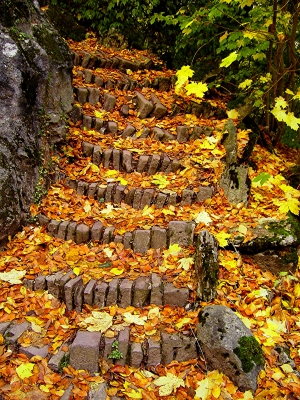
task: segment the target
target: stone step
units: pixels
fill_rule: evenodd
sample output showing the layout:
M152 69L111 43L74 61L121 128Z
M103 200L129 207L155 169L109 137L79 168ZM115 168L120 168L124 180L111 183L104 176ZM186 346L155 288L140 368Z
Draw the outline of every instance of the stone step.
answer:
M143 307L151 304L159 306L166 305L173 307L187 307L190 303L190 290L187 288L177 288L172 283L165 280L157 274L153 273L148 277L142 276L134 280L130 280L126 278L116 278L108 282L91 279L85 283L80 275L76 276L72 271L66 272L60 272L47 276L40 275L34 280L24 279L23 283L25 287L31 290L48 290L49 293L58 299L65 302L67 309L70 311L74 309L80 313L84 304L101 308L113 305L117 305L123 308L130 306L137 307ZM108 264L107 268L112 268ZM16 333L13 336L17 338Z
M213 186L200 186L194 190L190 189L183 189L180 195L175 192L170 190L166 191L161 191L155 188L128 188L122 185L118 182L113 182L105 184L98 182L94 182L90 183L82 180L75 180L68 177L62 172L58 172L56 175L56 182L62 182L67 186L75 190L77 194L86 196L101 202L111 202L114 204L120 204L123 202L136 209L142 209L146 206L149 207L154 204L156 208L162 208L170 205L174 206L178 205L182 206L202 202L212 197L214 190Z
M174 72L172 76L164 76L163 72L159 76L156 74L147 74L147 77L141 74L133 79L128 75L124 73L109 69L101 68L95 70L89 69L84 69L80 67L75 67L73 71L73 82L77 87L83 84L93 84L97 87L103 88L107 90L116 89L126 91L131 91L135 89L140 89L144 87L148 87L167 92L174 85L176 78Z
M115 226L105 226L106 222L105 219L94 221L91 227L84 223L80 223L73 221L66 221L53 219L49 220L44 214L38 214L38 220L41 225L46 227L49 235L64 240L72 240L77 244L93 242L97 242L98 244L123 243L125 249L132 249L134 252L144 254L151 248L156 249L162 249L168 247L173 244L177 244L182 247L193 245L194 241L194 237L195 221L170 221L167 228L162 228L158 226L153 226L149 229L136 229L131 232L127 232L123 235L115 234Z
M213 127L203 124L197 126L188 124L184 125L176 125L176 121L174 121L174 131L167 130L159 126L151 126L153 125L146 126L141 130L138 125L134 122L127 123L124 129L116 121L110 120L105 120L85 113L82 107L74 106L70 114L70 120L72 124L79 125L82 130L93 130L105 134L117 135L125 138L130 137L134 139L141 139L149 137L162 142L166 142L172 140L176 140L180 143L183 143L192 140L198 139L204 136L211 136L213 131Z
M227 115L226 110L216 105L208 100L198 102L191 100L185 100L174 93L169 95L173 97L173 99L170 111L167 108L159 98L159 94L148 89L149 94L136 90L129 95L125 90L123 94L119 89L116 94L115 91L108 93L103 89L95 86L84 86L74 87L75 98L79 104L84 105L88 103L91 105L96 105L100 102L105 111L110 111L118 109L121 114L123 107L130 105L130 109L135 110L138 117L142 119L154 117L160 119L167 115L173 117L178 114L190 114L194 115L198 118L210 119L211 118L219 120L226 119ZM116 96L122 95L127 98L127 103L122 105L116 106L117 102Z

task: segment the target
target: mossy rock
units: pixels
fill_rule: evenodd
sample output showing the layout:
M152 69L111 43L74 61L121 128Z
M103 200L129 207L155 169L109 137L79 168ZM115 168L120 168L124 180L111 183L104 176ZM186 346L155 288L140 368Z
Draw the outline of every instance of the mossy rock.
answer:
M255 366L264 366L264 358L261 347L258 342L254 336L242 336L238 342L239 346L233 350L240 360L242 364L243 371L246 373L252 371Z

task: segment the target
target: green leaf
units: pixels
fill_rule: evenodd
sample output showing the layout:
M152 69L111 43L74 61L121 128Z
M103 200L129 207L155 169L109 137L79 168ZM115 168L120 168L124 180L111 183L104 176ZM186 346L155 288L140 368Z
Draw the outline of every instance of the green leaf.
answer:
M228 57L227 57L223 59L220 65L220 67L224 67L226 68L228 67L237 59L238 55L237 51L232 52Z
M266 181L267 183L267 181L271 176L270 174L266 173L263 172L252 180L253 182L257 182L260 183L261 187Z

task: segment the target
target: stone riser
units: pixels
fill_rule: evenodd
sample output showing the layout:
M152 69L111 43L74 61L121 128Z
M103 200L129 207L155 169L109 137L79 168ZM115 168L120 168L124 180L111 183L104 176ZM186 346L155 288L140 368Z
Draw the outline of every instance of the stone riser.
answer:
M135 153L128 150L120 150L113 148L107 149L103 151L100 145L94 145L88 142L82 142L83 155L92 158L92 162L97 165L103 165L103 167L108 169L111 168L118 171L129 173L135 170L140 173L146 172L149 175L153 175L159 172L170 173L174 173L185 167L180 164L180 162L177 158L171 159L166 154L158 155L160 154L146 155L143 154L136 157Z
M65 185L73 189L80 195L84 195L102 202L111 202L115 204L120 204L123 202L136 209L142 209L146 206L150 206L154 204L156 208L162 208L170 205L174 206L178 205L182 206L204 201L212 197L213 191L213 187L207 186L201 186L197 192L189 189L184 189L180 197L176 192L164 193L155 189L149 189L137 188L127 189L126 186L121 185L117 182L109 183L105 185L96 182L88 183L83 181L71 180L62 173L58 173L56 177L56 181L64 180L63 181Z
M103 52L99 51L95 54L91 54L87 52L82 52L78 53L73 51L73 61L75 66L81 66L84 68L92 69L93 68L111 68L120 70L121 72L126 73L126 69L130 69L131 71L135 71L152 68L154 65L153 61L149 59L145 59L145 61L141 62L137 60L134 62L123 58L118 56L116 57L109 57Z
M75 106L75 111L71 113L71 119L73 123L77 123L78 121L82 121L80 127L81 129L94 130L101 133L121 136L125 138L130 137L134 139L143 139L152 136L152 139L164 142L176 140L180 143L191 141L203 137L203 135L208 136L212 135L212 128L204 125L190 127L186 125L176 127L176 134L174 134L158 127L150 128L145 127L142 133L137 136L138 130L132 125L129 123L123 131L119 131L118 124L114 121L105 121L99 118L84 114L82 108Z
M123 278L115 278L109 283L98 281L91 279L88 283L84 284L81 276L77 276L71 271L67 273L61 272L48 276L39 276L34 280L24 279L23 283L25 287L31 290L48 290L48 292L58 299L65 302L66 306L69 311L76 309L77 313L81 311L84 304L101 308L108 306L117 305L123 308L130 306L141 307L151 304L160 306L167 305L174 307L186 307L189 303L190 293L188 288L176 288L172 283L162 280L160 276L153 273L148 277L140 277L135 280L131 280ZM103 264L103 267L110 268L110 262Z
M96 86L104 88L108 90L111 89L117 89L125 91L132 91L137 88L140 89L144 87L148 87L156 89L160 91L166 91L170 90L173 80L173 79L162 76L151 81L145 77L145 80L140 82L131 79L125 74L119 79L114 79L108 77L106 81L101 77L93 73L93 71L89 69L85 69L84 71L77 71L77 76L81 76L84 83L87 84L95 84Z
M132 249L134 252L144 254L151 248L158 249L166 248L173 244L177 244L181 246L188 246L193 245L195 224L193 221L170 221L167 228L161 228L155 225L150 229L137 229L132 232L127 232L123 235L114 235L115 226L104 227L101 221L96 221L91 228L87 225L83 223L79 223L72 221L60 221L52 219L50 222L46 216L39 214L38 219L40 225L47 225L48 234L53 237L65 240L71 240L78 244L84 243L95 242L102 244L109 244L110 242L119 243L123 243L125 249Z

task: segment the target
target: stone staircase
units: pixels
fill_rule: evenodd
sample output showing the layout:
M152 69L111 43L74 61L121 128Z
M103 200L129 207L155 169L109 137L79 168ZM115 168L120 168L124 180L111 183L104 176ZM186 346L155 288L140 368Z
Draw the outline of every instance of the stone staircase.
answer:
M224 127L225 110L211 100L200 104L181 98L174 93L174 73L165 69L154 60L144 57L135 60L102 51L86 52L74 52L74 106L70 116L70 128L66 146L62 147L52 188L40 206L34 210L40 224L46 232L56 240L74 242L74 246L79 245L110 247L112 243L120 249L138 254L146 259L149 252L156 251L158 256L172 245L177 245L190 250L193 256L198 233L197 225L188 210L195 211L217 191L218 175L206 165L214 161L216 166L221 164L224 153L222 146L201 149L203 142L214 144ZM175 278L152 272L150 266L148 274L133 278L129 274L109 279L87 279L73 269L24 279L26 288L33 290L44 290L65 304L68 311L89 315L91 311L111 307L144 309L150 305L168 309L171 314L175 308L181 307L183 316L196 300L196 281L189 287L179 285ZM91 332L84 328L78 329L67 344L70 364L74 369L86 369L92 374L99 372L99 366L103 360L117 364L148 368L176 361L186 361L200 356L195 333L195 323L173 333L168 333L162 329L154 339L147 337L140 341L133 337L131 324L120 331L116 330L114 337L106 337L104 332ZM23 326L9 325L0 327L13 346L30 325L25 322ZM50 356L49 365L54 371L58 371L68 352L58 349L57 353ZM39 347L21 347L20 351L28 356L41 355ZM118 343L118 349L122 354L122 358L113 358L114 343ZM171 188L153 181L164 177L171 183ZM113 265L109 260L99 267L110 270ZM49 353L47 345L43 350L43 358Z

